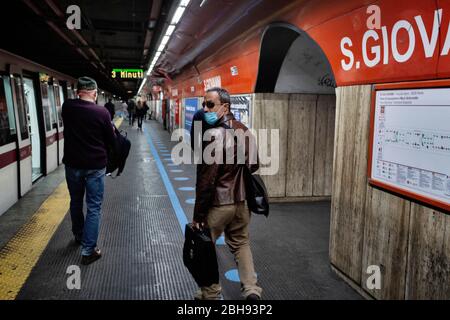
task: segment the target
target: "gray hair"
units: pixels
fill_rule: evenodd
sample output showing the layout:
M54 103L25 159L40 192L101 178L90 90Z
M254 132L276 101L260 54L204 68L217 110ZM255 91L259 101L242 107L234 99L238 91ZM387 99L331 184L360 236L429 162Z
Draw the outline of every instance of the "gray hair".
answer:
M215 87L207 90L206 93L215 92L217 92L220 98L220 102L223 104L230 104L231 106L231 100L230 95L228 91L222 88L216 87Z

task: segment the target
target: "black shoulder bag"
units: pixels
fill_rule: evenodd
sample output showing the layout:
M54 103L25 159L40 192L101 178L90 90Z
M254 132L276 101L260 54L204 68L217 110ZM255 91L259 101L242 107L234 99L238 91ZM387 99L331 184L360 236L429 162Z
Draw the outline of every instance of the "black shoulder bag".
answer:
M261 215L269 216L269 200L266 187L264 182L259 174L252 174L249 168L245 164L243 165L246 196L247 204L250 212ZM221 123L221 126L226 129L233 129L225 124L226 123Z

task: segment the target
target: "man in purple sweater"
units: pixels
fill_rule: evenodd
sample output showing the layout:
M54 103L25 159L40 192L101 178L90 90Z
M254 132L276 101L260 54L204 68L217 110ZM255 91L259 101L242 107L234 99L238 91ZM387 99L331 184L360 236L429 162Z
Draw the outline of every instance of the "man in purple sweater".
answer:
M77 93L79 99L67 100L62 107L62 116L65 128L64 135L65 140L63 161L65 165L66 179L71 199L70 208L72 223L72 231L78 244L82 245L82 264L87 265L101 258L101 253L97 246L100 223L101 209L104 191L104 181L107 162L107 149L114 144L115 135L110 115L107 109L96 104L97 96L97 82L89 77L78 78ZM85 194L86 200L87 213L85 218L83 212L83 200Z

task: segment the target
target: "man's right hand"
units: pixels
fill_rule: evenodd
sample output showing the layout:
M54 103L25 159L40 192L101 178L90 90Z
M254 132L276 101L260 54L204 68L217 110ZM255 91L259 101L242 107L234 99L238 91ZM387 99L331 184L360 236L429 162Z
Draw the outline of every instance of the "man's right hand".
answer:
M205 223L203 222L196 222L195 219L192 223L193 227L198 230L202 230L205 226Z

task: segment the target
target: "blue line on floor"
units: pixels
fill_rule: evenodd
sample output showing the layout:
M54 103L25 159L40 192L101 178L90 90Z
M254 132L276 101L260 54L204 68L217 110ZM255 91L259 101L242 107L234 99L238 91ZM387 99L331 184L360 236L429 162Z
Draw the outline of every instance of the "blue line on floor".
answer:
M182 207L167 173L159 155L156 148L152 142L150 134L145 126L144 131L153 156L154 157L159 171L167 191L179 223L182 230L183 234L185 233L185 226L189 223L186 215ZM216 245L225 245L225 240L223 235L216 240ZM167 165L170 166L176 166L178 165L172 164ZM177 180L177 178L174 179Z
M151 140L150 135L146 127L144 131L146 135L149 146L150 146L151 152L154 158L164 184L167 191L174 210L179 223L181 229L184 235L185 230L185 226L189 223L185 213L182 208L173 186L166 171L162 162L154 145Z

